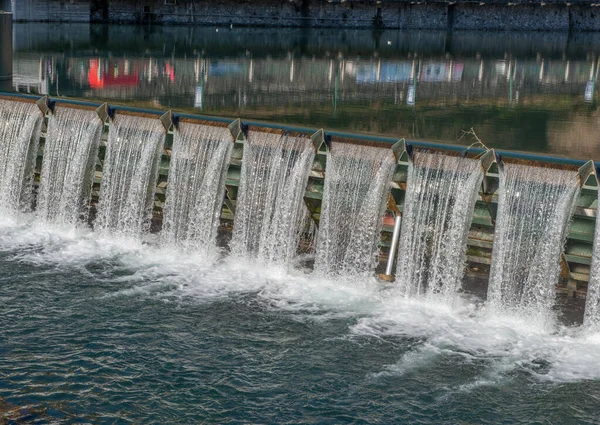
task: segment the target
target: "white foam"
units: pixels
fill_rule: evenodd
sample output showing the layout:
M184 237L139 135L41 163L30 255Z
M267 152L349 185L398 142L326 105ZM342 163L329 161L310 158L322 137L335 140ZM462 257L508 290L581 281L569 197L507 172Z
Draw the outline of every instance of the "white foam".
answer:
M37 265L79 269L92 265L100 266L89 270L101 278L122 284L122 289L103 295L109 297L155 297L166 301L187 302L212 302L225 297L249 294L252 302L258 301L263 308L289 312L297 317L313 320L353 319L344 338L375 339L396 344L399 339L407 338L408 351L399 352L396 360L369 377L375 379L418 371L438 361L441 356L457 356L466 362L480 362L484 370L470 382L461 384L455 391L470 391L482 385L492 385L504 379L514 371L524 371L542 381L561 382L600 379L600 334L585 328L563 326L555 322L536 322L527 317L501 316L470 300L462 299L451 306L431 300L419 300L398 296L393 286L382 287L375 279L348 281L326 279L305 271L271 266L217 253L210 256L179 251L174 248L157 246L156 237L151 236L142 241L119 239L101 236L85 228L58 228L36 222L29 216L23 215L17 219L0 219L0 251L11 260Z

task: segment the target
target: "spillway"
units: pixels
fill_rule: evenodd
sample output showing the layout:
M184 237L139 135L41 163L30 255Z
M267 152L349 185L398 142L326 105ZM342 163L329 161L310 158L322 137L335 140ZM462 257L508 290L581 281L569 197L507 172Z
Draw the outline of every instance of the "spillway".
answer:
M488 293L488 303L493 310L510 312L539 318L543 320L551 317L551 309L554 303L555 289L560 273L560 258L565 242L567 229L580 188L576 172L572 171L506 163L500 173L499 199Z
M5 100L0 99L0 210L6 213L14 213L21 210L28 210L31 206L32 183L34 175L35 161L38 149L43 116L37 106L33 103Z
M235 220L231 244L232 252L237 255L256 258L266 262L288 265L296 254L306 208L303 198L310 170L314 159L315 153L311 139L305 135L283 135L269 132L249 131L244 147L239 190L236 207Z
M352 276L370 274L376 266L382 220L390 190L390 182L395 168L396 162L391 150L345 143L332 144L327 160L327 167L316 252L315 269L320 273L331 276Z
M467 237L483 176L482 168L479 160L446 155L439 153L415 152L408 171L406 196L400 238L396 277L396 282L405 294L413 295L418 294L439 295L451 303L456 292L460 289L466 264Z
M40 177L40 184L37 205L37 214L42 220L71 225L82 219L87 220L95 162L97 157L100 138L102 133L103 123L94 111L62 107L58 107L48 120L47 133L44 148L44 153Z
M225 187L224 181L233 147L232 135L226 127L222 127L185 123L181 123L179 131L175 132L170 162L165 205L163 211L163 240L168 243L173 243L195 248L214 246L223 202Z
M96 229L126 236L137 237L149 226L158 173L158 167L164 142L165 130L159 120L127 115L117 115L111 124L104 163L99 203L95 225Z

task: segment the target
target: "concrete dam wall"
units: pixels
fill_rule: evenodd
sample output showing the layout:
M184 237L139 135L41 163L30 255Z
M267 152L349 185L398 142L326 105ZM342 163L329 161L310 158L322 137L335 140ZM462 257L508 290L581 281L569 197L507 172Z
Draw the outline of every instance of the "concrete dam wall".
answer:
M565 2L561 1L537 2L519 0L514 2L498 1L467 2L439 1L413 2L402 0L336 0L332 1L318 0L217 0L213 1L183 0L28 0L10 1L4 0L0 5L4 10L12 10L16 21L153 23L175 25L209 25L366 28L459 30L527 30L600 31L600 21L596 4L589 1Z

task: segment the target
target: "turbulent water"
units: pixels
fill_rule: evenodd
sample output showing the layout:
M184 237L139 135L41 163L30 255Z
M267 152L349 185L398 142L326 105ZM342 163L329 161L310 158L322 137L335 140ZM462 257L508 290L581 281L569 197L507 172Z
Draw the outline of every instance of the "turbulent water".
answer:
M42 122L43 117L39 109L34 103L4 100L0 100L0 210L15 212L29 209L31 205L32 186L35 161L37 155Z
M408 171L407 187L400 238L396 280L406 294L438 294L448 302L453 300L457 291L461 287L466 261L466 243L475 204L483 177L479 160L444 155L437 153L415 152Z
M587 288L584 320L584 324L588 327L600 331L600 220L600 214L597 213L594 242L594 249L590 273L590 277Z
M576 199L579 193L579 186L576 172L546 168L512 164L505 164L500 175L500 185L498 193L498 207L488 294L488 301L493 308L536 317L543 321L552 317L551 309L555 298L555 287L560 275L560 256L563 250L567 230Z
M233 146L233 137L227 128L221 127L181 123L179 131L175 133L171 155L165 205L163 211L163 237L166 242L180 244L197 248L214 246L223 200L225 187L224 180Z
M40 178L40 185L37 201L37 215L44 220L65 224L75 224L81 218L86 219L93 180L93 176L103 124L95 111L58 107L49 119Z
M345 283L230 258L208 261L206 257L77 230L52 228L23 218L21 222L0 219L0 417L9 423L380 423L454 424L459 423L511 424L596 424L600 394L600 335L563 325L547 329L526 320L494 314L467 299L452 306L404 298L368 279Z
M375 267L383 215L386 207L390 188L389 184L395 168L395 158L390 150L352 144L334 143L330 151L327 160L327 172L325 183L316 254L315 269L325 275L348 276L371 273Z
M158 174L158 168L165 135L164 128L159 120L126 115L117 115L110 126L106 155L103 166L103 171L97 217L95 223L96 229L124 235L139 236L149 223Z
M306 209L303 198L310 170L312 166L315 154L312 142L307 136L292 136L250 131L245 142L239 189L236 206L235 220L231 244L232 252L239 256L254 257L266 262L287 265L296 255Z

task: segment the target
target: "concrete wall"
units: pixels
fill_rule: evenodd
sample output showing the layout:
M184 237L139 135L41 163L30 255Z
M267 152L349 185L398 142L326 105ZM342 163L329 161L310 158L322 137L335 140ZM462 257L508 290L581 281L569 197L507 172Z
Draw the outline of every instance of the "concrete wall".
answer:
M495 0L483 2L455 2L439 1L417 2L406 0L345 0L259 0L75 0L19 0L13 2L15 21L47 21L88 22L93 21L187 25L214 25L296 27L391 28L395 29L480 30L567 30L600 31L600 8L592 6L591 0L568 3L550 0L546 3L523 0Z
M90 18L90 0L17 0L12 3L13 11L13 18L17 21L44 21L89 22Z

